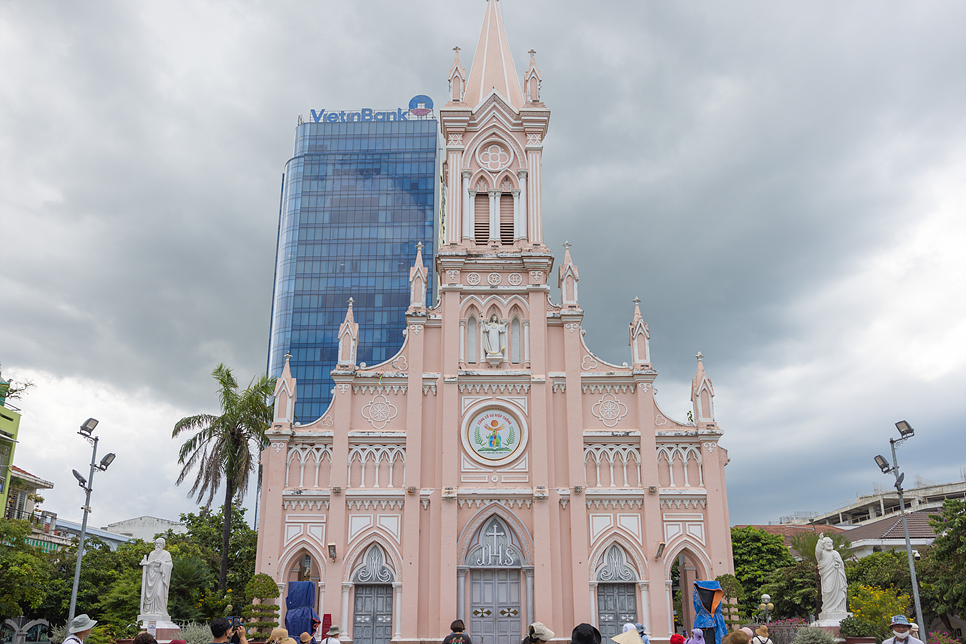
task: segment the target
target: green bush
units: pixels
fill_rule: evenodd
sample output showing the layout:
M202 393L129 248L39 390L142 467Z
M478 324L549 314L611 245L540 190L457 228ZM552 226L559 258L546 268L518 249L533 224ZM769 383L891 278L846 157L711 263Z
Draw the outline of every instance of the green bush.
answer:
M839 628L842 636L849 637L873 637L877 635L877 629L876 625L860 617L850 616L841 621Z
M792 642L792 644L836 644L833 636L827 631L821 628L815 627L809 627L800 630Z
M278 587L272 578L264 573L260 573L253 576L246 586L245 591L247 595L253 597L253 601L259 601L259 603L246 606L242 613L244 617L255 620L247 626L250 628L250 635L252 640L267 638L273 628L278 627L278 616L279 606L265 602L274 599L280 596Z
M210 644L212 637L211 631L207 624L195 622L190 622L185 624L180 625L181 630L180 639L185 640L189 644Z

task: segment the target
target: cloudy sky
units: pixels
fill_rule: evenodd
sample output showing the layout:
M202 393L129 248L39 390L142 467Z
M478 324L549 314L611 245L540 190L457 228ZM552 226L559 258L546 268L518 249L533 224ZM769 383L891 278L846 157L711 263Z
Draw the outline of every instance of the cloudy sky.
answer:
M670 416L684 419L698 349L716 388L716 414L732 459L727 471L732 523L765 522L793 512L826 510L889 482L871 460L888 449L894 421L908 419L918 432L899 452L904 471L941 483L962 478L966 375L966 69L966 4L959 2L580 2L573 0L502 0L505 24L521 76L533 47L543 76L543 98L553 112L544 158L544 220L549 245L572 241L589 346L603 359L627 361L626 327L637 294L651 330L659 403ZM419 92L444 102L453 46L459 45L469 70L484 11L483 0L259 2L6 1L0 7L0 354L4 375L37 383L26 399L16 464L56 484L44 505L66 518L79 519L82 497L69 470L85 470L90 451L75 429L89 415L100 419L101 452L115 451L118 461L95 481L93 526L144 514L172 518L196 507L174 483L178 470L171 426L181 416L218 409L210 370L223 361L245 382L265 368L281 171L291 152L297 115L311 110L404 107Z

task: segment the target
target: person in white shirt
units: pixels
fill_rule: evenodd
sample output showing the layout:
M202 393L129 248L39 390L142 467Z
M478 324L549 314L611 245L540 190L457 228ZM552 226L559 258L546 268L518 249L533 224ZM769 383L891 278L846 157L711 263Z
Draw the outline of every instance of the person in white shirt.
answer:
M756 629L755 634L751 641L752 644L773 644L773 641L769 638L769 634L768 629L766 625L761 625Z
M319 644L340 644L339 635L343 633L343 630L337 625L332 625L326 634L326 638L323 639Z
M912 636L910 632L911 627L910 623L905 615L897 615L892 617L890 625L894 637L884 640L882 644L924 644L922 641Z
M82 644L83 640L89 636L98 620L91 620L87 614L82 614L75 617L71 623L68 630L69 634L65 639L63 644Z

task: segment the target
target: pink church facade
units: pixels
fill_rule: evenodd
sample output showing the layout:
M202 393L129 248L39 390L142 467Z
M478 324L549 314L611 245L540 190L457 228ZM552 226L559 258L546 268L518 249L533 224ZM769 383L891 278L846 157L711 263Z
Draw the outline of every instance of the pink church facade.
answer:
M578 622L595 623L607 637L627 621L642 622L653 640L666 642L673 631L671 568L679 560L682 586L733 571L724 468L728 460L713 413L713 388L700 359L692 387L693 423L678 423L662 413L655 400L648 328L636 301L628 327L629 361L617 366L593 354L585 341L578 291L579 276L568 246L558 269L542 235L541 162L551 112L540 99L541 77L532 54L520 88L497 1L488 0L482 33L469 74L461 67L458 51L450 73L450 99L439 112L446 153L443 170L446 209L436 262L441 285L435 307L424 307L427 274L420 251L410 271L411 298L404 346L394 358L372 367L355 362L359 333L350 302L340 334L333 403L319 420L306 426L292 422L297 386L287 366L277 384L275 417L262 458L263 475L256 570L274 577L283 591L288 581L309 580L318 584L317 610L348 631L342 639L361 643L440 641L459 617L476 644L516 644L532 621L544 622L564 641ZM560 302L552 302L550 284L559 286ZM685 591L684 622L689 623L689 591Z

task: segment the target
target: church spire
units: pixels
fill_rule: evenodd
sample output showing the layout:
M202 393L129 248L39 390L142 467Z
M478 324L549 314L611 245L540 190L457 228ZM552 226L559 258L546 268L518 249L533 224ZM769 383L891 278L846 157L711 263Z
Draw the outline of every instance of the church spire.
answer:
M274 394L275 401L274 408L274 416L273 423L277 425L286 423L290 426L294 421L294 410L296 399L296 379L292 377L290 365L291 353L285 353L285 362L282 373L277 379Z
M524 106L524 99L516 73L501 14L498 5L499 0L487 0L487 8L482 30L467 83L464 101L474 108L495 90L516 112Z
M577 284L579 277L576 267L573 263L570 253L571 244L566 241L563 245L565 249L565 254L562 263L559 268L559 272L558 285L561 291L561 295L563 306L567 308L578 308L577 288Z
M450 71L449 78L450 98L450 102L457 103L463 102L463 98L466 88L466 80L465 71L461 66L459 55L460 47L456 46L454 49L455 54L453 66Z
M540 92L542 80L540 73L536 65L535 58L536 51L532 49L528 52L530 55L530 61L528 69L524 76L524 86L527 103L540 103Z
M635 305L633 317L629 327L629 343L632 348L632 352L633 364L635 369L650 368L649 343L649 330L640 310L640 299L636 296L633 301Z
M426 308L427 276L427 271L424 265L422 253L423 244L420 241L417 245L417 254L414 264L411 268L409 277L411 301L410 302L410 310L422 308Z
M356 358L359 334L359 325L354 321L353 310L354 299L350 297L348 300L348 308L344 322L340 326L338 337L338 364L340 367L345 366L354 369L356 364Z
M693 416L696 424L714 424L713 399L714 395L713 386L705 371L702 354L700 350L695 356L698 362L695 376L692 381L692 392L691 397L694 411Z

